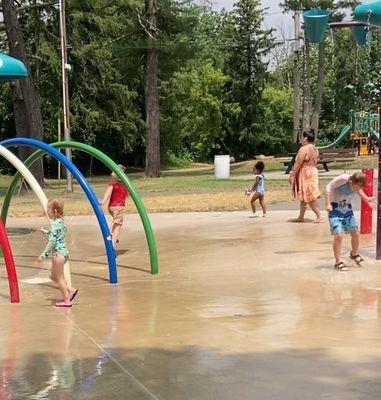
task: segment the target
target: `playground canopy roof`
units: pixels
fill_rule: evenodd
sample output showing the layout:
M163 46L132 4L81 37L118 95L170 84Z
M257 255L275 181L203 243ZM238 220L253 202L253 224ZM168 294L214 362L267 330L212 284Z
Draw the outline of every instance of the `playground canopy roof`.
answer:
M354 11L354 19L358 21L365 22L365 23L381 27L381 1L377 0L372 2L361 4L356 7Z
M24 78L28 76L27 70L24 64L20 61L3 53L0 53L0 81L6 81L8 80Z

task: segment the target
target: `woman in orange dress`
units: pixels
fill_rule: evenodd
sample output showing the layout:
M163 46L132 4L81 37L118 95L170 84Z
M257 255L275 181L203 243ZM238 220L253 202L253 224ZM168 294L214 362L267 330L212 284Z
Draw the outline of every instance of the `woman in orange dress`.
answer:
M292 171L290 175L290 181L292 185L292 190L293 198L300 200L300 211L297 219L291 220L294 222L304 222L304 218L307 207L308 204L316 215L315 224L323 221L324 217L322 216L317 203L317 199L321 196L318 184L318 175L317 164L319 156L318 149L314 146L315 136L313 132L305 131L302 135L301 143L302 145L297 154L295 163Z

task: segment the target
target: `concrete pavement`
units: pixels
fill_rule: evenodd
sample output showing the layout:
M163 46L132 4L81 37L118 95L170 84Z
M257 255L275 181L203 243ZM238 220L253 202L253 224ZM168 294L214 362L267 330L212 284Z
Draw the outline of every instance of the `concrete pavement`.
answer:
M94 217L67 217L73 281L80 291L72 309L58 310L52 305L59 296L47 279L49 266L33 262L44 244L39 233L29 229L44 224L44 219L11 219L9 223L12 244L16 257L21 293L21 305L10 305L4 265L0 273L0 399L107 399L218 400L239 399L274 400L321 399L366 400L379 399L381 392L381 263L373 260L375 239L373 234L362 238L366 266L343 273L332 270L331 240L327 224L289 223L295 212L270 210L269 219L250 218L248 212L159 214L151 216L158 243L160 262L160 275L149 275L148 254L142 228L137 215L128 215L119 250L119 285L110 285L107 281L107 266L100 233ZM347 239L345 253L350 252Z

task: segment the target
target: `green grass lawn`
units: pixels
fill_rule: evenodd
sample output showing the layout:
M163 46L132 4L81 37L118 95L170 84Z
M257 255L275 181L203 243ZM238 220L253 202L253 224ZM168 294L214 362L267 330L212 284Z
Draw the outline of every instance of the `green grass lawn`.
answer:
M180 170L168 170L163 172L163 178L145 178L142 172L129 173L128 176L135 186L149 212L201 211L238 210L248 209L248 200L244 195L244 189L250 186L252 182L252 166L256 162L252 160L231 165L231 179L225 180L215 180L213 165L198 165L188 169ZM80 187L76 183L74 193L65 193L65 182L63 181L59 184L57 180L47 180L48 186L45 190L47 197L61 197L65 199L66 214L71 215L92 213L91 208ZM266 200L269 204L290 200L290 187L286 176L281 173L276 175L279 179L266 179ZM15 195L11 205L10 213L15 216L22 215L41 215L41 209L35 198L34 194L29 192ZM338 169L338 174L343 172L343 168L350 169L358 169L377 166L377 157L359 157L354 162L345 164L330 164L331 170ZM106 176L89 177L88 179L98 197L101 199L111 177ZM267 172L275 171L284 172L283 160L270 158L265 160ZM11 180L10 176L0 176L0 203ZM330 178L320 178L320 185L322 190ZM135 212L135 208L131 200L127 207L129 212Z

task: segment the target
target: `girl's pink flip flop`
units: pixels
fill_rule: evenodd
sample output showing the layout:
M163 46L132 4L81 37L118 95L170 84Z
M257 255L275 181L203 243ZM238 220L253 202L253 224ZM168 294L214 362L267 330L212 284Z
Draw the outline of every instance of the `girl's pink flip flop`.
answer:
M72 303L71 305L70 300L69 302L63 301L59 302L58 302L54 305L57 307L72 307Z
M78 289L74 290L76 291L69 291L69 294L70 302L72 302L76 296L78 292Z

